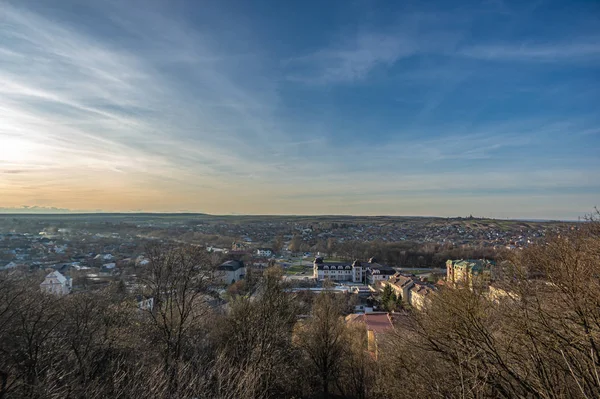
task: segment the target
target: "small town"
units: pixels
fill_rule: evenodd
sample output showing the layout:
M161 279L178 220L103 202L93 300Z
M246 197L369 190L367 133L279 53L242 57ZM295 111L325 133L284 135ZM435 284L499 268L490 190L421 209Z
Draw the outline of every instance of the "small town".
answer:
M239 266L230 277L220 279L227 284L241 280L248 273L258 273L270 266L281 266L284 280L291 284L320 286L326 280L371 286L397 272L420 275L417 279L435 283L444 279L447 260L455 257L496 259L506 252L517 251L549 234L571 229L575 224L562 222L520 222L470 218L440 219L414 218L332 218L328 222L303 218L266 218L277 220L262 221L258 218L197 216L159 217L143 217L134 215L45 217L15 215L11 217L0 217L0 270L18 269L30 272L54 270L69 278L75 292L119 281L135 287L137 273L149 263L144 250L152 244L186 244L204 248L211 254L213 263L237 262ZM355 271L355 264L366 263L360 271ZM381 262L370 262L371 258L379 258Z
M197 307L212 319L225 321L237 314L239 306L256 306L266 300L271 307L282 301L293 309L287 316L290 351L315 351L313 340L298 345L298 340L308 340L314 334L344 334L345 345L360 341L358 352L342 356L367 355L360 367L379 367L389 361L389 350L400 338L412 341L424 317L435 317L449 311L443 308L466 292L486 306L504 310L516 307L532 294L526 291L553 280L547 273L529 271L522 276L523 261L546 239L566 234L578 237L580 229L597 226L597 221L573 223L478 220L472 217L435 222L437 232L450 231L443 245L432 246L431 263L426 263L423 245L432 245L415 232L431 237L430 221L411 228L414 241L385 242L383 237L373 238L374 231L381 231L380 220L345 221L348 226L315 229L314 225L281 220L278 224L240 221L228 227L222 221L198 223L199 219L211 219L202 215L156 216L95 214L91 215L0 215L0 247L3 265L0 269L0 279L7 300L20 292L30 292L44 302L58 305L104 298L149 327L166 328L165 321L172 327L175 320L164 312L173 312L173 305ZM449 241L460 231L470 232L468 237L497 235L495 247L482 247L479 241ZM321 382L323 391L335 390L339 395L355 397L345 388L329 386L341 377L336 372ZM319 311L326 311L334 330L319 331ZM313 232L330 231L313 245ZM369 240L361 241L355 233L369 231ZM280 226L273 233L260 235L268 226ZM437 259L447 254L464 254L460 257L446 257L440 265ZM505 226L502 234L489 227L498 224ZM341 229L353 233L351 237L340 237ZM198 289L180 297L176 292L192 289ZM370 388L366 385L358 390L366 395ZM422 261L411 263L413 253ZM186 324L177 317L180 329ZM381 373L368 378L383 378ZM5 307L7 316L12 308Z
M225 0L0 0L0 399L600 399L600 191L600 0L458 0L454 1L336 0L327 1Z

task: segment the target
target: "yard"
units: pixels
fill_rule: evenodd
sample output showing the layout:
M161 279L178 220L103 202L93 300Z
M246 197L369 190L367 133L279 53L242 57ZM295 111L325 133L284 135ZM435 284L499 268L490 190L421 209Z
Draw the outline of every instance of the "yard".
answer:
M289 267L285 269L286 273L291 274L298 274L304 271L304 272L308 273L310 271L310 267L304 266L298 264Z

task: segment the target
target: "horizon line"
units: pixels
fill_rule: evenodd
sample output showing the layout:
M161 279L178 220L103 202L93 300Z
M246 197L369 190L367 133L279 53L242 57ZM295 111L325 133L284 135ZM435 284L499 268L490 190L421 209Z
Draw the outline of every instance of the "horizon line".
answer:
M200 216L223 217L335 217L364 218L423 218L446 219L465 219L470 220L469 216L445 216L423 215L362 215L340 214L308 214L304 215L292 214L243 214L239 213L225 214L214 214L199 212L99 212L72 211L44 212L4 212L0 211L0 216L90 216L113 215L143 216L152 215L158 215L174 216L181 215ZM576 219L551 219L529 218L507 218L485 217L472 216L472 219L487 220L529 221L532 222L575 222L584 221L583 217Z

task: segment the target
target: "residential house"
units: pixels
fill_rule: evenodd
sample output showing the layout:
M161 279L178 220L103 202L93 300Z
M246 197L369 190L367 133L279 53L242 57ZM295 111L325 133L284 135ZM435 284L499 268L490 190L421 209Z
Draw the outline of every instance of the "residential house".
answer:
M113 255L109 253L110 254L98 254L93 258L94 260L105 261L109 261L114 259L114 257Z
M134 265L143 267L148 265L150 264L150 260L146 258L142 255L140 255L136 258L135 263L136 264Z
M206 248L209 253L222 253L226 254L230 251L228 249L224 248L220 248L212 246L209 246Z
M273 255L273 251L271 249L267 248L258 248L256 254L257 256L262 257L270 257Z
M228 260L219 266L216 275L216 280L224 284L234 283L244 278L245 274L245 267L243 261L239 260Z
M51 293L57 295L65 295L70 293L72 289L72 280L70 277L66 277L58 271L55 271L48 274L40 285L41 290L45 292Z
M231 248L232 251L245 251L247 246L245 243L239 242L233 242Z
M64 245L55 245L53 249L53 251L57 254L64 254L66 251L68 247L66 244L62 244Z
M152 312L154 307L154 298L152 297L138 297L138 301L137 305L140 310L144 311L148 311Z
M392 320L389 314L384 312L372 312L374 313L349 314L345 319L347 323L354 324L364 324L367 334L368 351L377 359L379 347L381 343L385 338L385 334L391 332L394 328Z
M15 268L19 265L18 264L12 261L7 264L1 267L0 266L0 270L6 270Z

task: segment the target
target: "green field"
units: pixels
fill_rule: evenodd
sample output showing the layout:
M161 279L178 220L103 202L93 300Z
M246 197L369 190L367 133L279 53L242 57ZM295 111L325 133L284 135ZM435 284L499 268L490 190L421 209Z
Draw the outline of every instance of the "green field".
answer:
M285 273L292 274L297 274L303 272L301 271L309 272L311 268L306 266L298 265L293 265L284 270L287 272Z

